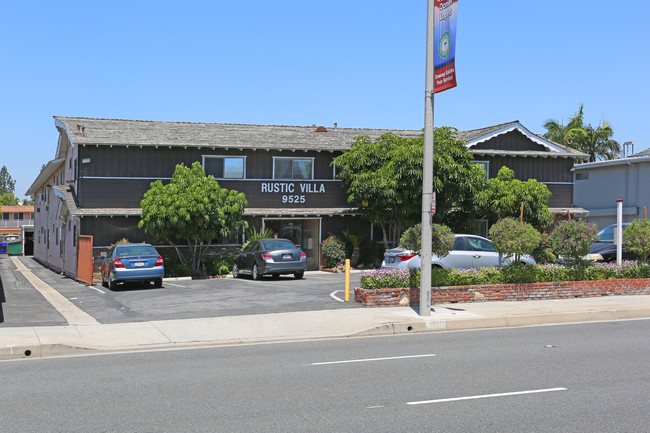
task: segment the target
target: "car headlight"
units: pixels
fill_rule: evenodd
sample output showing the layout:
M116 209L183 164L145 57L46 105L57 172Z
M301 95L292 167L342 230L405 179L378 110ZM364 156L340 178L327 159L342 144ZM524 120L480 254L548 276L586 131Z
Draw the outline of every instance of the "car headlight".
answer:
M597 261L604 261L604 258L599 254L588 254L584 256L583 257L584 260Z

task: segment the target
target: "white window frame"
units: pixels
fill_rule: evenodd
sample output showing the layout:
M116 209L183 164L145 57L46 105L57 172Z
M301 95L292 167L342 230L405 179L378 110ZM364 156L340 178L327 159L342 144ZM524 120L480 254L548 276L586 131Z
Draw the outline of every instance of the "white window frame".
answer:
M205 162L207 158L218 158L227 159L225 158L234 159L243 159L243 175L241 178L237 177L238 178L228 177L215 177L215 179L234 180L243 180L247 178L247 169L246 171L247 163L246 156L236 155L202 155L202 166L205 172Z
M315 166L314 162L315 158L313 157L291 157L277 156L273 156L273 179L276 180L314 180L314 174ZM276 178L275 167L275 162L280 159L289 160L307 160L311 161L311 178L307 179L285 178L281 179Z

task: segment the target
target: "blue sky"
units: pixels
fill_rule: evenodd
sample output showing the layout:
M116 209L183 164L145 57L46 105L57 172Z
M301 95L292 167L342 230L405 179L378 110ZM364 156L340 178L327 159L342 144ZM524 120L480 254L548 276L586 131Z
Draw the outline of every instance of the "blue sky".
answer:
M16 194L21 198L45 163L54 157L57 140L53 115L174 121L329 126L410 129L424 128L426 1L389 2L376 0L270 1L73 1L56 1L4 2L0 19L0 149L0 166L5 164L16 183ZM543 123L550 118L567 120L584 102L586 122L596 126L603 118L612 124L618 142L635 141L635 152L650 147L650 128L646 127L650 113L650 45L650 3L639 0L620 2L593 0L554 2L460 0L456 52L457 88L435 95L435 126L453 126L465 131L519 119L532 132L543 133Z

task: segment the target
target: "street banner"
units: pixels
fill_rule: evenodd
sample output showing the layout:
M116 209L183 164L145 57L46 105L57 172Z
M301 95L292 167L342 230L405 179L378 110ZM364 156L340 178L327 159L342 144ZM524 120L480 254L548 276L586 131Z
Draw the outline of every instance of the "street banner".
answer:
M451 88L456 87L455 58L455 50L457 19L458 0L435 0L434 11L435 15L434 52L434 94Z

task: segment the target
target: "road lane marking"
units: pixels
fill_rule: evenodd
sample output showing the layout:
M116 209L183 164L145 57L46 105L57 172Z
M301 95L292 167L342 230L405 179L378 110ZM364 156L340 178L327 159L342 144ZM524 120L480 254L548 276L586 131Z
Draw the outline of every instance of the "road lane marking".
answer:
M185 286L175 284L167 282L165 282L164 285L174 286L175 287L184 288Z
M335 294L339 292L341 292L341 290L339 290L332 292L330 295L332 298L340 302L346 302L342 299L338 298Z
M549 388L547 389L543 389L523 391L503 393L490 394L480 395L461 397L441 399L429 400L421 401L407 402L407 405L417 405L438 403L447 402L467 400L490 398L499 397L530 394L552 392L562 391L566 391L568 388Z
M27 267L15 257L10 257L17 269L29 282L65 319L69 325L97 325L100 323L89 314L82 310L56 290L44 282L39 278Z
M376 361L392 360L403 359L417 358L428 357L432 357L437 356L434 354L424 354L420 355L413 355L390 357L374 358L362 359L348 360L334 361L311 363L310 365L314 366L321 365L343 364L346 363L369 362Z

